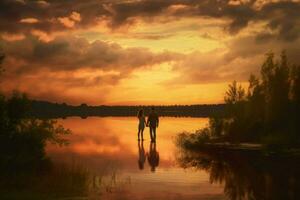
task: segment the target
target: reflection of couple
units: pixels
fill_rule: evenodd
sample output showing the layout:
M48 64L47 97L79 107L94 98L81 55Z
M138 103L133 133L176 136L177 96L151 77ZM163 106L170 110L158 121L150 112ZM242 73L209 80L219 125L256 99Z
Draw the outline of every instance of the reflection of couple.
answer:
M146 154L144 149L143 142L144 141L139 142L138 141L139 155L139 159L138 161L139 167L141 170L144 169L144 164L147 157L148 161L148 162L151 167L151 171L154 172L156 167L158 167L159 163L159 154L156 150L156 144L155 142L151 142L150 145L148 154L147 152Z
M138 140L140 140L140 136L141 134L141 139L144 140L143 137L143 133L145 126L149 127L150 131L150 137L152 142L155 142L156 138L156 128L158 127L159 123L159 118L156 112L154 107L152 107L148 117L147 122L146 122L144 114L144 111L141 109L138 113L139 124L138 127Z

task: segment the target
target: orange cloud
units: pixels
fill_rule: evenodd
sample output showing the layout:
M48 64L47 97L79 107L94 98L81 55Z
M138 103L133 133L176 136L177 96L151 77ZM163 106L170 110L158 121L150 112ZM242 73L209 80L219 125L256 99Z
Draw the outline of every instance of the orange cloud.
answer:
M20 20L20 23L24 23L33 24L39 22L39 20L35 18L24 18Z
M10 34L4 33L2 34L1 35L2 39L6 40L7 41L16 41L21 40L25 38L25 35L21 34Z
M81 21L81 17L79 13L73 11L70 15L71 16L65 17L58 17L58 21L64 25L65 27L69 28L73 28L76 22L80 22Z

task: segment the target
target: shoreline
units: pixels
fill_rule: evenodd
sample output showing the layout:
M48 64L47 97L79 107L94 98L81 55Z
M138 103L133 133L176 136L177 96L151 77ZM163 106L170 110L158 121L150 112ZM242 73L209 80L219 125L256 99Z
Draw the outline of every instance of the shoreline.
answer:
M263 144L253 143L240 143L236 144L227 142L219 142L213 143L209 142L211 143L206 143L199 145L193 144L191 148L185 148L186 150L199 151L213 151L222 153L231 152L242 153L261 154L265 156L295 156L300 157L300 148L290 147L292 148L283 148L271 149L267 147L267 146Z

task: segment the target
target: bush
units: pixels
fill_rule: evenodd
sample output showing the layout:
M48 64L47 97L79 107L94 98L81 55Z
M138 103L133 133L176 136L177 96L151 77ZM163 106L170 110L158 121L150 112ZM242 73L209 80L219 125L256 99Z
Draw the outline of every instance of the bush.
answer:
M4 171L32 171L37 170L46 163L50 163L46 155L45 148L48 142L63 145L67 144L67 140L64 139L64 135L70 134L70 131L65 129L61 126L56 124L56 121L52 120L42 120L31 118L28 114L30 107L29 101L26 96L16 92L9 98L0 97L0 106L1 110L0 117L1 126L0 137L0 168Z
M200 146L204 144L210 140L210 136L209 129L207 128L199 130L198 130L194 133L191 134L186 132L181 133L177 136L176 141L177 146L187 149L190 149L195 147Z

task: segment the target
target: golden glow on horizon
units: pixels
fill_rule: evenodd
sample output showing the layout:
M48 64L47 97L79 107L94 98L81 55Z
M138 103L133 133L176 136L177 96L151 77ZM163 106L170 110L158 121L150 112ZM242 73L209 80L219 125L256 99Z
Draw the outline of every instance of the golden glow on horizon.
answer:
M136 154L138 148L136 139L137 135L137 119L134 117L108 117L102 118L94 117L90 117L85 120L77 117L73 117L65 120L59 120L59 123L65 127L70 129L75 133L69 136L70 141L70 145L63 148L59 148L51 145L47 148L50 153L57 152L59 153L70 152L81 155L105 155L120 158L124 155L124 159ZM192 132L206 126L208 122L208 118L183 118L161 117L160 120L160 125L157 131L157 149L160 155L160 159L169 163L174 161L175 146L173 142L177 134L182 131L188 131ZM148 151L149 135L149 129L145 127L144 134L145 141L144 144L145 150Z
M58 42L62 42L70 36L70 41L76 41L67 48L82 48L76 44L81 42L73 38L84 39L83 45L86 49L76 52L79 57L84 56L87 51L92 51L96 45L95 51L101 51L101 55L97 56L97 52L88 53L80 67L72 69L73 62L70 66L71 70L41 70L36 73L29 73L19 77L19 83L11 82L9 77L2 90L6 92L16 89L28 93L29 97L56 102L64 102L75 105L83 103L94 105L104 104L111 105L127 105L198 104L222 103L224 94L229 83L238 75L243 74L236 79L244 81L246 76L243 70L251 67L255 70L253 66L260 58L252 56L253 60L247 58L247 51L256 52L251 40L243 44L243 39L266 27L266 22L249 22L250 26L241 30L238 35L229 34L224 30L229 19L220 19L204 17L188 17L175 20L171 20L159 15L149 22L136 17L133 24L114 29L108 27L105 20L99 21L99 23L85 29L81 28L75 28L67 30L48 33L33 29L30 32L46 45L58 38L63 38ZM27 38L23 34L13 35L3 34L2 38L7 41L21 41ZM10 66L26 66L25 60L19 59L11 60ZM141 60L130 60L133 56L127 51L141 52ZM170 7L170 12L179 9L185 9L181 4ZM97 46L95 40L109 45ZM129 59L129 63L122 65L123 59ZM249 46L249 50L240 46L245 44ZM81 20L79 13L75 23ZM237 53L231 50L233 47L238 49ZM232 41L239 41L233 45ZM246 53L240 57L237 55Z
M115 87L109 98L111 100L107 103L114 105L130 105L139 104L137 105L146 104L150 105L173 104L185 104L218 103L223 102L223 94L225 93L224 88L227 88L228 83L217 83L197 84L171 85L174 83L167 83L173 78L177 76L177 75L168 64L164 64L150 68L147 70L136 71L127 79L122 80L122 83Z
M205 53L218 49L223 48L227 37L223 32L224 20L218 20L206 18L201 19L189 18L184 20L180 20L161 23L159 21L147 23L142 21L136 21L135 25L127 29L114 31L107 29L104 23L87 31L79 31L78 36L87 38L91 42L98 40L102 40L119 44L123 47L140 47L147 48L154 52L161 52L166 51L187 54L196 51ZM127 77L114 86L106 88L107 96L103 99L103 104L116 105L151 104L189 104L212 103L219 103L223 102L223 95L229 82L223 82L199 84L193 84L175 85L169 82L180 75L178 71L172 69L173 63L163 63L158 65L148 67L135 70ZM103 88L95 86L95 93L100 95ZM97 104L97 101L89 101L93 104ZM97 94L94 98L97 99Z

